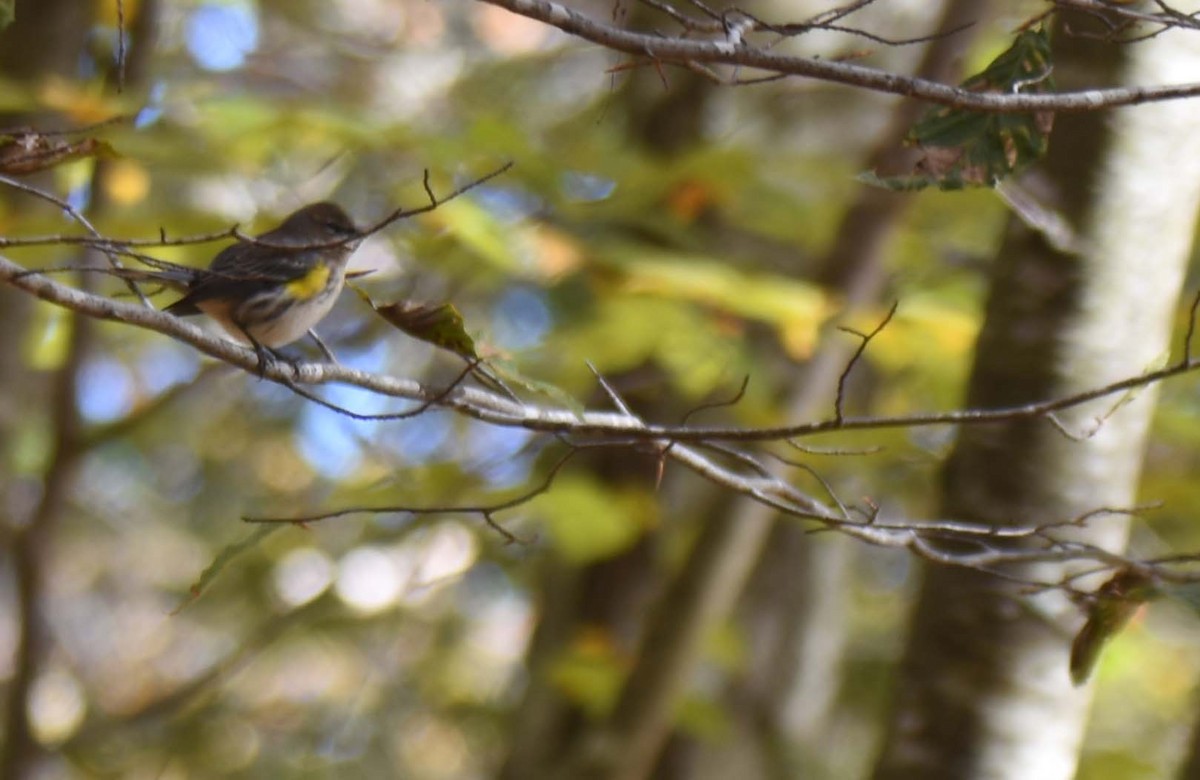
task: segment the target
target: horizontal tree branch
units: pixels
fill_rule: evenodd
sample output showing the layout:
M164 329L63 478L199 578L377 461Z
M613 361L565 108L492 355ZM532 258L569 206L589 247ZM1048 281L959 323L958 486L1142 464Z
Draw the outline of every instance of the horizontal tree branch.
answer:
M1082 525L1099 515L1134 511L1115 508L1099 509L1082 517L1031 527L1002 527L951 520L882 520L873 508L857 520L833 494L834 508L814 498L754 462L752 457L713 443L722 440L761 441L793 436L814 426L793 426L771 429L704 428L647 425L620 403L621 412L583 411L547 408L516 401L479 388L456 386L449 391L427 387L413 380L361 371L337 364L273 362L266 366L261 377L312 397L297 385L346 384L384 395L448 410L495 425L521 428L613 446L654 445L666 458L723 487L792 517L809 520L872 545L905 549L929 561L998 573L998 568L1023 563L1070 560L1094 562L1100 572L1127 566L1157 572L1158 563L1138 561L1054 535L1056 528ZM258 378L260 369L254 352L170 314L78 290L28 270L0 254L0 280L51 303L94 318L125 323L164 334ZM1069 399L992 412L966 411L906 417L831 420L815 425L830 430L884 428L931 423L966 423L1036 416L1048 408L1058 409L1196 368L1186 359L1177 366L1130 379ZM1163 576L1178 580L1200 579L1200 573L1163 569ZM509 501L490 506L472 507L473 511L501 511L522 503ZM718 456L735 455L729 468L701 451L711 447ZM1055 584L1023 580L1020 575L1004 575L1037 587L1071 587L1068 583ZM399 511L399 507L379 507L378 511ZM419 507L404 507L406 511L421 513Z
M492 424L560 435L610 437L659 442L661 446L676 443L787 441L822 433L947 425L974 425L1050 416L1054 413L1200 369L1200 359L1190 357L1191 333L1185 339L1184 356L1174 364L1073 395L1011 407L986 410L959 410L886 417L835 417L816 422L752 428L717 426L652 424L626 412L577 411L518 402L495 392L459 385L448 392L408 379L372 373L329 363L300 363L294 365L278 361L265 367L262 377L288 387L334 383L356 386L378 394L451 410ZM125 323L162 333L192 346L207 355L257 375L260 369L254 352L164 312L84 292L38 274L0 255L0 279L39 298L92 317Z
M915 77L906 76L859 64L782 54L748 45L737 36L724 40L699 40L631 31L594 20L560 3L549 0L479 0L528 18L543 22L570 34L613 50L655 61L682 65L712 63L762 70L775 75L803 77L983 112L1002 113L1045 111L1080 112L1200 96L1200 83L1117 88L1101 88L1071 92L1032 94L1003 94L972 91Z

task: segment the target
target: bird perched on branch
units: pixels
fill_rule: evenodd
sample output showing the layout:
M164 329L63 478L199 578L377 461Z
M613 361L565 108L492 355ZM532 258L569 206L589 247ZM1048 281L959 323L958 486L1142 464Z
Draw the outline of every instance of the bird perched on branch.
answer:
M322 201L302 208L288 216L278 228L249 239L243 239L219 252L206 270L159 261L144 260L152 265L154 270L112 269L111 273L135 282L154 282L185 293L164 310L180 317L205 313L237 341L254 347L262 369L271 361L270 351L300 339L329 313L345 283L347 262L364 235L338 205Z

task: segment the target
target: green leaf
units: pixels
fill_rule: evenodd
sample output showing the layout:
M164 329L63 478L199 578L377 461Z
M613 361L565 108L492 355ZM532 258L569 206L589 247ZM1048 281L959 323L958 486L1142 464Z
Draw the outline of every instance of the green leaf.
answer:
M480 360L473 338L466 332L464 319L455 306L449 303L437 304L403 300L388 304L376 304L366 292L351 284L347 284L357 295L382 317L396 328L413 337L454 353L470 361Z
M189 587L189 595L171 614L177 614L199 598L216 577L226 568L231 561L246 551L255 548L268 536L284 526L277 524L265 524L260 526L244 539L229 545L222 549L209 565L201 574L198 580Z
M391 324L408 335L454 353L467 360L479 363L477 378L485 384L489 382L507 391L506 383L552 399L579 417L583 416L584 408L579 401L565 391L549 383L532 379L520 373L511 362L499 359L484 361L478 353L473 339L466 331L463 317L454 305L449 303L436 304L410 301L400 301L389 304L376 304L365 291L348 284L366 303Z
M462 245L475 255L497 268L510 273L520 273L526 268L521 254L514 245L511 230L486 209L466 198L459 198L440 205L428 219L440 223Z
M928 111L910 131L907 141L924 152L911 176L881 177L872 172L860 175L859 181L893 190L915 190L934 185L944 190L981 186L990 187L1045 154L1053 121L1052 112L1011 114L970 111L943 105ZM962 88L975 92L1001 94L1037 94L1053 89L1049 34L1041 27L1020 32L1010 48L991 62L985 70L962 83Z
M583 477L562 476L557 480L550 491L538 497L535 502L536 512L547 520L552 543L569 561L580 564L613 556L633 545L653 521L654 501L639 491L621 491L603 486Z
M677 722L682 732L697 739L711 742L715 742L728 738L732 730L732 724L728 708L710 699L706 699L696 695L688 695L679 703L677 713Z
M0 0L0 31L11 25L15 20L15 0Z
M503 382L513 385L527 391L547 397L571 412L581 420L585 411L584 405L572 395L561 388L548 382L533 379L521 373L512 362L504 359L493 358L486 362L487 367L493 371Z
M1104 646L1125 627L1142 604L1161 595L1152 578L1144 573L1129 568L1118 572L1095 592L1089 609L1087 621L1073 641L1070 658L1070 672L1073 683L1077 686L1087 682Z
M360 291L361 296L371 304L376 312L391 324L408 335L459 355L469 360L479 360L474 341L466 331L463 317L454 305L449 303L436 304L412 301L400 301L390 304L376 305Z
M550 664L549 678L560 692L592 718L601 718L610 713L621 691L621 685L627 674L627 665L620 657L612 637L605 629L594 626L589 626L581 629L564 652Z

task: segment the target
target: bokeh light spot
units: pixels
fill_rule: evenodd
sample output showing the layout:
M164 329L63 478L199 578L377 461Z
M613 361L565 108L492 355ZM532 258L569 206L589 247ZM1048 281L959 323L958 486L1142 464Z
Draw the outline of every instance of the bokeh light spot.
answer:
M37 739L44 744L55 744L63 741L72 735L83 721L86 705L83 689L75 678L64 671L52 670L38 677L33 686L28 705L31 726Z
M396 564L388 552L372 547L359 547L346 554L339 564L336 585L337 595L351 608L362 613L371 613L381 611L397 603L404 583Z
M185 39L188 52L202 68L215 71L228 71L242 66L247 56L257 47L259 34L258 21L253 9L243 4L207 4L199 7L188 18L185 30Z
M108 359L90 361L85 365L81 374L78 393L78 403L84 418L92 422L108 422L126 415L133 406L134 385L128 369L120 362Z
M321 551L311 547L301 547L289 551L277 564L274 571L274 585L276 593L283 602L292 607L300 606L313 600L325 592L333 581L334 571L333 561Z
M568 199L579 202L594 202L604 200L610 197L617 187L615 180L598 175L572 171L567 171L561 175L560 179L563 192Z
M503 349L510 350L526 349L537 345L543 340L552 323L550 312L541 294L527 287L513 287L503 293L495 306L492 325L494 342Z

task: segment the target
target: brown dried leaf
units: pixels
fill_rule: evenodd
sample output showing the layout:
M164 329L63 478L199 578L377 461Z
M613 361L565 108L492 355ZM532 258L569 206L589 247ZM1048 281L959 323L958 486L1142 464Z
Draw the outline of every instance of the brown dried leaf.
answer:
M60 136L51 136L30 131L0 136L0 173L11 175L27 175L78 159L99 156L115 156L115 152L107 143L91 137L72 142Z

